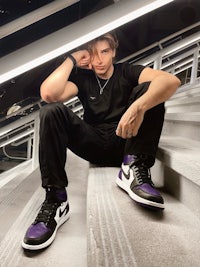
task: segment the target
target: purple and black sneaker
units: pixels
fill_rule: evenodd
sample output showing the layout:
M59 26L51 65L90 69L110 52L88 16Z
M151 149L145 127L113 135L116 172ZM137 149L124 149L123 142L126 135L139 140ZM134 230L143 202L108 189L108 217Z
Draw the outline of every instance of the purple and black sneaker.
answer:
M162 197L159 192L155 189L154 185L151 179L151 175L150 171L147 167L144 162L140 157L133 155L127 155L124 159L118 176L116 180L117 185L127 192L131 198L139 204L146 207L159 210L164 208L164 201Z
M66 190L62 189L48 188L46 191L46 198L42 205L40 210L34 222L30 226L26 232L25 236L22 242L22 248L30 250L37 250L45 248L49 246L54 240L58 229L63 223L69 219L69 203L68 205Z

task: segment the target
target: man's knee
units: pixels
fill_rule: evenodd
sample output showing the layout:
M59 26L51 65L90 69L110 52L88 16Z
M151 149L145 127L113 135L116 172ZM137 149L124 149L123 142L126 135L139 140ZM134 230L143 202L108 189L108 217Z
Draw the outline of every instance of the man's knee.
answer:
M45 117L45 118L54 116L56 114L60 111L58 110L63 110L64 106L64 104L59 102L55 102L57 103L50 103L42 107L40 111L40 119Z
M137 99L141 96L148 90L150 83L151 82L146 82L139 84L135 87L133 89L129 98L128 105L129 106Z
M142 83L137 86L133 89L133 93L135 97L136 98L137 98L144 94L148 89L151 82L145 82L143 83Z

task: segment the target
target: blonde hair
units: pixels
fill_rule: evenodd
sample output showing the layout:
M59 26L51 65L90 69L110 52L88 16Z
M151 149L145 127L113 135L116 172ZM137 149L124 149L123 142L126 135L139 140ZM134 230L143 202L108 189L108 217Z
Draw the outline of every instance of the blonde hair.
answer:
M108 42L110 47L112 50L116 50L118 46L118 42L117 38L115 34L107 33L105 34L100 36L87 43L86 47L89 52L89 53L93 54L94 52L94 48L95 44L99 41L104 41L104 40Z

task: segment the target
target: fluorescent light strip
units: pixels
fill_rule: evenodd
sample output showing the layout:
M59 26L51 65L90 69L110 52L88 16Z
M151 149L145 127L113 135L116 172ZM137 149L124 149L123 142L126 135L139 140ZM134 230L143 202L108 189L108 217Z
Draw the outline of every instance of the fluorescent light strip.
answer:
M5 73L0 76L0 83L2 83L13 78L42 64L67 52L70 51L75 48L103 34L119 27L145 14L160 7L169 3L173 1L174 0L167 0L165 1L161 0L157 0L143 6L117 19L86 34L78 38L73 41L66 44L46 54L28 62ZM118 4L113 4L116 5Z

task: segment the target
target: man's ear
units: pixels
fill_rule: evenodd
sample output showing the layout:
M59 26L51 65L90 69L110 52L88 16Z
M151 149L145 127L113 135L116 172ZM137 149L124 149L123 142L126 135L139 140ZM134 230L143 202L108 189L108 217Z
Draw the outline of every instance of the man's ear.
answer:
M113 52L113 56L111 57L115 58L116 54L116 49L114 49Z

